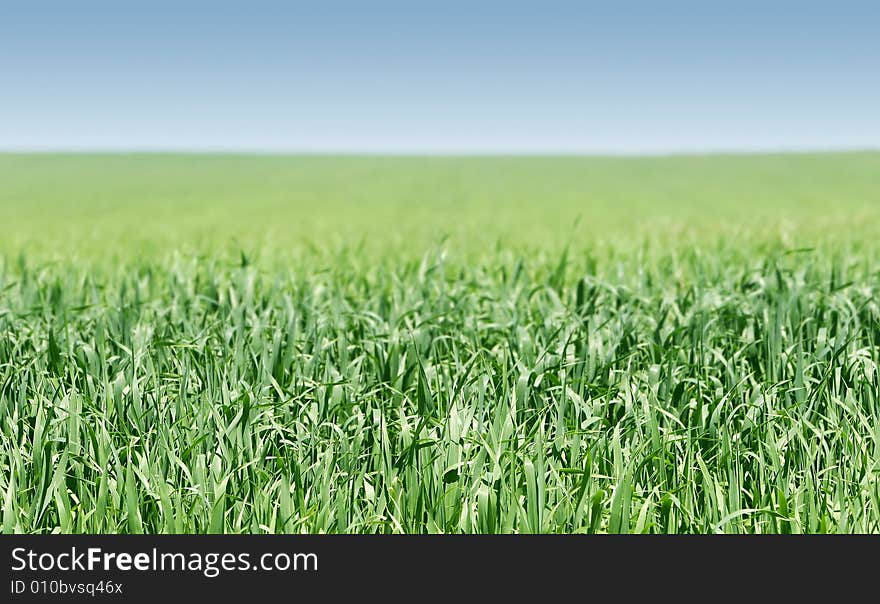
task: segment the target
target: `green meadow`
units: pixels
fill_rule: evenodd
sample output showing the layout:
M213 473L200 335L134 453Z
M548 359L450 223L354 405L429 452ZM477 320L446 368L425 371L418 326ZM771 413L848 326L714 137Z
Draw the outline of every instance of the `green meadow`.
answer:
M880 152L649 157L427 157L133 154L0 154L0 527L6 533L319 533L531 533L544 532L753 533L880 532Z

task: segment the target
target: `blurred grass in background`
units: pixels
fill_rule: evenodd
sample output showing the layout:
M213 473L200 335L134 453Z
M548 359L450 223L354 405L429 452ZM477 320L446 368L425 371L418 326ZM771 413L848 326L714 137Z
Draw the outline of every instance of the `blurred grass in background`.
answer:
M447 250L476 255L499 244L506 249L555 252L568 243L576 250L594 250L611 244L618 250L637 248L647 242L676 243L713 242L724 236L735 240L775 242L799 246L831 237L839 241L861 241L878 235L880 153L846 153L838 154L695 156L644 158L516 157L363 157L175 155L0 155L0 248L6 255L23 252L35 257L133 257L176 250L196 252L242 250L273 256L356 247L371 252L418 255L447 238Z

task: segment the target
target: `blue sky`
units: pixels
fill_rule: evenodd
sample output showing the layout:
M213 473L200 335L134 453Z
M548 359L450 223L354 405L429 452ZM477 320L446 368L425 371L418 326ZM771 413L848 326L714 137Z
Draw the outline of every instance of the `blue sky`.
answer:
M363 152L654 153L730 150L880 148L880 9L867 2L516 2L417 2L114 2L34 2L0 2L0 149L244 150L248 151Z

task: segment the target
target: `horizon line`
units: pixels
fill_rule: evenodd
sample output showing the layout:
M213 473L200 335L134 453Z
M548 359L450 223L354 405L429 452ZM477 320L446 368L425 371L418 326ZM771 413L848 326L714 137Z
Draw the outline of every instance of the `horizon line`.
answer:
M787 147L723 148L650 150L539 150L440 150L344 149L334 150L312 149L261 149L257 148L187 147L176 148L172 147L84 147L0 148L0 155L199 155L222 156L259 156L342 157L476 157L573 157L596 158L648 158L704 156L797 155L880 153L880 145L876 146L805 147L799 148Z

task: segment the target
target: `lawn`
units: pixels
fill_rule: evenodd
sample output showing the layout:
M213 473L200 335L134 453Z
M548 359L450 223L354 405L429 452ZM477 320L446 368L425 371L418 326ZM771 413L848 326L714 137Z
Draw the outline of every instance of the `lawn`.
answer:
M0 525L4 532L489 532L880 532L880 153L684 156L647 158L0 154Z

